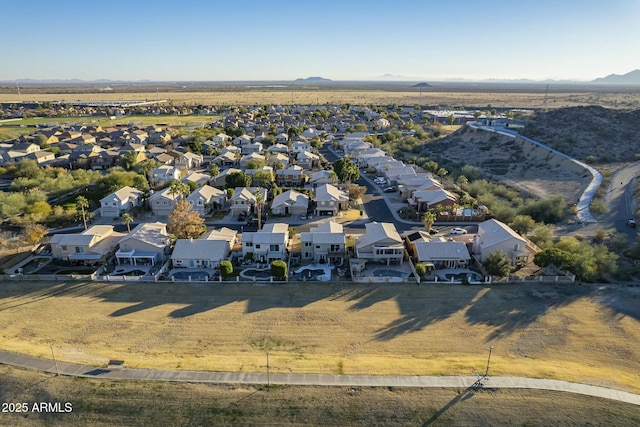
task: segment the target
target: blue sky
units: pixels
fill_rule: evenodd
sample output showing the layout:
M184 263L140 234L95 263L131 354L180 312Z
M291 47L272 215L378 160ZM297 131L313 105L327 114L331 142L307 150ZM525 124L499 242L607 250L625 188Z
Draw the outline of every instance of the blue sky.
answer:
M640 67L640 0L519 0L437 1L283 0L179 1L114 0L97 2L89 0L3 0L0 18L5 39L0 46L0 81L23 78L54 79L189 80L289 80L301 77L320 76L336 80L374 80L388 74L411 80L482 79L562 79L589 80L613 73L622 74Z

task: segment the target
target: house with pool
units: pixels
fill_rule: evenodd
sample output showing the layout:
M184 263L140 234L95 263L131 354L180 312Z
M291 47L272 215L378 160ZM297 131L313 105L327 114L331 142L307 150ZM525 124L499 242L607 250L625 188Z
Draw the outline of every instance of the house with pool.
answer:
M309 232L304 232L300 233L301 245L301 259L304 261L311 261L315 263L323 264L342 265L345 257L345 251L346 243L343 225L332 221L311 228Z
M288 232L288 224L282 223L270 223L264 225L263 229L256 232L246 232L242 234L242 253L244 258L252 258L258 262L264 263L276 260L287 260L289 239Z
M52 255L54 259L89 265L93 265L105 262L111 256L115 253L119 240L127 234L114 231L114 227L110 225L95 225L80 233L62 234L54 234L50 240Z
M427 268L434 269L456 269L467 268L471 258L469 251L465 243L457 241L449 241L442 238L427 242L423 241L415 242L415 260L420 263L424 264Z
M230 252L229 242L223 239L177 239L171 257L172 264L174 268L205 269L214 269L219 266L220 261L228 259Z
M138 225L128 234L119 240L119 248L115 255L116 255L117 264L142 265L155 265L161 263L167 259L171 240L167 232L165 223L157 222L153 223L143 223Z
M393 223L386 223L372 222L365 224L366 232L358 237L355 244L355 253L357 258L361 260L366 260L370 262L389 265L393 263L402 265L405 251L403 240L397 231Z

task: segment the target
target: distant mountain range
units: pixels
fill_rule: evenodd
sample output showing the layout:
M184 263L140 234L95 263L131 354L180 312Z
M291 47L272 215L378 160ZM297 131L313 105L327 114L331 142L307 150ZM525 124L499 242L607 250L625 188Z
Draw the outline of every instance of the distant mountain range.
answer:
M550 84L589 84L612 85L640 85L640 69L637 69L623 75L613 74L590 81L564 80L554 80L550 79L544 80L520 79L480 79L476 80L464 78L434 79L429 79L432 81L442 81L468 83L482 83L533 84L537 83ZM74 79L35 79L25 78L14 80L5 80L0 82L4 84L115 84L134 84L157 83L168 83L179 84L178 81L164 82L148 80L149 79L133 80L123 80L101 79L92 80ZM362 81L374 81L417 82L424 81L424 77L412 77L400 75L385 74L374 78L366 78ZM333 80L317 76L295 79L293 83L324 83L333 82ZM281 81L285 82L288 80L268 80L271 81ZM414 87L421 87L417 85Z
M624 85L640 85L640 69L637 69L622 75L615 74L611 74L605 77L594 79L591 83L601 84Z
M320 77L314 76L316 77L299 78L294 81L294 82L311 83L315 83L330 82L333 80Z

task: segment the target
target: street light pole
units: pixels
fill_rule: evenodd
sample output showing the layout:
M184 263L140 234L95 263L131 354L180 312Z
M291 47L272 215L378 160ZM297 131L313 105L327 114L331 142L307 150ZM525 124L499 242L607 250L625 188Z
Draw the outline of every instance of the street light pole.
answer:
M494 347L492 346L490 346L488 358L486 370L485 375L486 378L488 376L490 363L492 351Z
M55 366L56 370L56 375L58 376L60 375L59 370L58 364L56 359L55 356L52 344L50 346L51 351Z

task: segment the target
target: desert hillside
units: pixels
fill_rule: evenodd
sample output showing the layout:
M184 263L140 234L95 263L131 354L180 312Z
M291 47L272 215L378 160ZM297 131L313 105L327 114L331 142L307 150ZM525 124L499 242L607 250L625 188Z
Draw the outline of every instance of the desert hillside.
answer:
M581 193L591 179L590 173L577 165L535 145L521 139L517 139L467 127L463 127L458 131L434 143L428 144L428 149L435 158L460 165L465 164L477 168L485 178L501 181L526 191L538 197L545 198L555 195L562 195L566 201L577 201Z
M640 152L640 109L632 110L616 110L593 106L588 107L579 107L563 108L537 113L532 119L527 121L523 134L550 146L575 158L595 163L609 163L633 160L635 155Z

